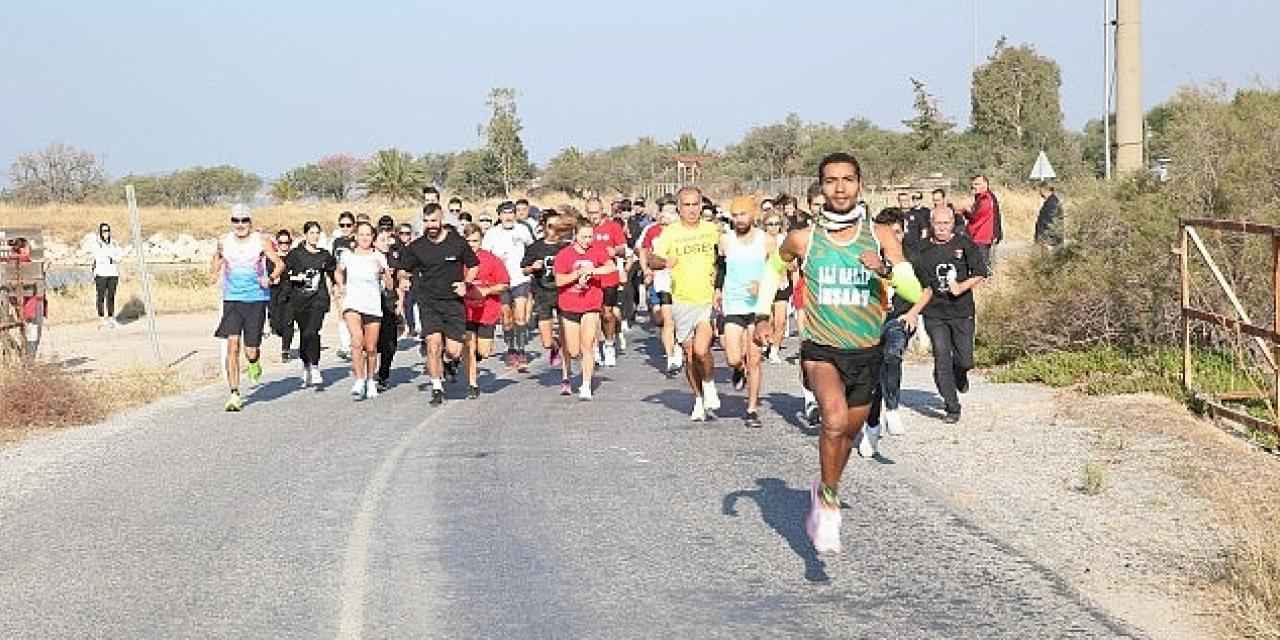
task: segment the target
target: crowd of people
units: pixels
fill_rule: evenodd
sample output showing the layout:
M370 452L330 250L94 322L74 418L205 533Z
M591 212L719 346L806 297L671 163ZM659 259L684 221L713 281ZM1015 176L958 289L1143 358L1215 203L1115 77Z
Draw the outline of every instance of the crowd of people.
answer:
M465 374L466 398L481 397L479 363L493 356L498 325L507 350L493 367L524 373L534 362L530 344L539 342L548 368L562 376L558 393L590 401L598 390L596 368L618 366L630 328L644 310L665 360L661 373L673 378L683 372L690 394L690 420L716 419L721 409L713 345L720 345L732 388L746 395L743 425L759 429L765 422L760 401L765 376L779 375L785 337L794 330L800 338L797 374L804 393L804 420L820 428L820 478L812 484L813 506L805 526L820 553L839 549L839 481L851 453L878 456L880 429L896 436L905 429L899 410L903 352L923 322L934 356L934 379L949 423L958 423L973 361L975 311L972 291L984 281L1003 235L998 200L982 175L972 179L973 205L957 210L938 189L927 207L922 194L899 193L898 204L872 216L863 200L861 167L854 156L837 152L824 158L802 208L794 197L735 197L722 207L693 185L657 200L652 215L645 199L586 200L582 208L539 209L524 200L501 203L494 212L471 216L456 197L441 205L439 192L428 187L420 219L408 221L343 212L330 247L321 246L321 223L307 222L296 247L288 229L271 235L254 230L250 209L238 204L231 212L231 231L221 238L211 269L222 285L223 314L215 335L226 339L227 411L241 410L239 352L245 351L248 380L255 385L262 376L260 353L268 314L287 361L293 336L298 335L302 386L324 385L320 364L322 326L331 309L339 313L337 355L350 362L353 398L368 401L386 389L400 339L417 341L433 407L446 402L445 385Z

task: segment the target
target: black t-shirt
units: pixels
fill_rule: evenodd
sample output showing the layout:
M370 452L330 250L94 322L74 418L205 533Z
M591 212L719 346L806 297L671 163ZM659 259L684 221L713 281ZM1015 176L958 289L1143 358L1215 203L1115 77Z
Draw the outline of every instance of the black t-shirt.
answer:
M328 281L336 269L337 261L330 252L321 248L312 253L303 246L299 246L292 249L284 258L286 274L284 281L288 282L291 296L296 302L328 307L330 303L330 296L328 288Z
M523 268L540 262L543 266L542 271L535 271L530 274L535 285L541 289L553 291L558 290L555 284L554 263L555 257L568 241L549 242L544 239L540 239L527 247L521 263Z
M906 210L903 214L905 224L904 228L905 236L913 242L927 238L931 225L931 213L930 209L923 207L916 207Z
M460 300L453 287L455 283L464 282L465 270L479 265L479 260L470 247L458 233L441 230L443 238L436 242L424 235L407 246L400 254L400 260L390 266L408 271L413 274L413 293L415 299Z
M340 261L344 253L354 248L354 234L352 235L335 237L332 242L332 249L331 253L336 261Z
M962 282L974 276L987 276L987 268L973 241L968 236L956 236L946 243L940 244L930 241L918 245L918 253L913 260L921 284L932 289L932 298L923 311L925 318L952 319L973 317L975 313L972 289L957 297L951 294L948 287L951 282Z

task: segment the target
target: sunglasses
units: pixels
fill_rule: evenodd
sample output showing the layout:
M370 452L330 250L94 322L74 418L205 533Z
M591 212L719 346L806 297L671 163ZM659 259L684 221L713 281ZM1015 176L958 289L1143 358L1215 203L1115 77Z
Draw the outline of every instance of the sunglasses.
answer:
M398 235L403 236L407 236L412 235L412 231L404 230L402 230L397 232Z
M250 217L232 217L230 219L231 223L236 224L248 224L252 221Z
M764 224L765 227L781 227L782 225L781 223L777 222L769 222Z
M352 223L339 223L338 227L343 228L351 228L355 225Z

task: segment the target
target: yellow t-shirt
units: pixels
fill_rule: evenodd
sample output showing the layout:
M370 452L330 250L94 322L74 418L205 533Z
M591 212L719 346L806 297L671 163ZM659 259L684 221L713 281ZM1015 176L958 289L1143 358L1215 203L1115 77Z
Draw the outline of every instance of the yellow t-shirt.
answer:
M653 244L653 252L663 259L676 258L676 264L671 270L673 302L688 304L711 304L714 300L715 267L720 227L712 222L702 221L695 227L689 228L680 220L664 228Z

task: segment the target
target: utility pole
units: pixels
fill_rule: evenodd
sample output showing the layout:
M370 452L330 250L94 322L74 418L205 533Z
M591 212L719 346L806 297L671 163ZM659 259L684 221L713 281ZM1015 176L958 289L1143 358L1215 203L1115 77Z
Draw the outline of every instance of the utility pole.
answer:
M1116 63L1117 85L1116 93L1117 140L1116 169L1122 175L1144 169L1144 127L1141 95L1142 75L1141 50L1141 0L1118 0L1116 16Z
M1110 181L1112 174L1111 141L1110 121L1112 110L1112 89L1111 36L1113 23L1110 8L1113 0L1103 0L1103 59L1104 108L1102 114L1104 137L1105 179Z

